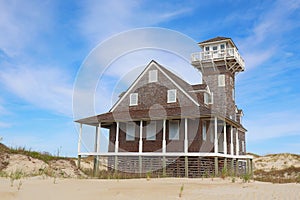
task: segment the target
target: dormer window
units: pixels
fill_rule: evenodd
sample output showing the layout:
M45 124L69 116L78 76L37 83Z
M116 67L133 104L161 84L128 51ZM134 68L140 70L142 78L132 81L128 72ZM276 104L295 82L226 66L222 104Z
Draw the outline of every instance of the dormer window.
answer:
M149 73L149 83L153 82L157 82L157 70L150 70Z
M130 94L130 106L133 106L138 105L138 93L134 93Z
M168 90L167 99L167 103L172 103L176 102L177 90L175 89L170 89L172 90Z

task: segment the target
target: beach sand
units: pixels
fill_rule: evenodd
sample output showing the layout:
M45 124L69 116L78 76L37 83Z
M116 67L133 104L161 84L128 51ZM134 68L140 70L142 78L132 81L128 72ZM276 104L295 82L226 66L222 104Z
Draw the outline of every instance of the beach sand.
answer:
M201 179L171 178L151 179L148 181L145 179L109 180L91 179L57 179L51 178L33 177L31 178L21 179L21 187L18 191L19 180L14 181L14 186L10 187L10 180L7 178L0 178L0 200L7 200L15 199L22 200L69 200L89 200L110 199L127 200L142 199L149 200L170 199L187 199L191 200L196 199L220 199L224 200L229 199L249 199L253 200L258 199L284 199L295 200L300 198L300 184L277 184L257 182L244 183L239 179L233 184L230 177L224 180L219 178L209 179L211 178ZM181 198L179 198L180 187L184 185Z

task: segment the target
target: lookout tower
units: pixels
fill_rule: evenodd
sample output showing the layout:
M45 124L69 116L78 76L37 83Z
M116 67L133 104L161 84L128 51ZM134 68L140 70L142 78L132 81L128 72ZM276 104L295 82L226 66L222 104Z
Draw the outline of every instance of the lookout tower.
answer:
M191 56L191 64L196 68L201 71L202 75L202 82L208 85L209 89L210 101L210 105L213 111L215 111L233 120L237 120L238 110L235 104L235 75L240 72L244 71L245 64L243 58L239 55L238 49L234 43L231 38L223 37L217 37L199 43L199 45L202 50L201 52L193 53Z

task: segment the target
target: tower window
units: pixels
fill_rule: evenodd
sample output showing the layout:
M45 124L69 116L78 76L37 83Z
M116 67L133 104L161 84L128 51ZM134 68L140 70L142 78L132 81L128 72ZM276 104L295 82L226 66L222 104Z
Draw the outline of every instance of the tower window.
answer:
M172 90L168 90L167 99L167 103L172 103L176 102L176 89L170 89Z
M133 93L131 94L130 95L130 106L138 105L138 93Z
M225 75L224 74L222 75L218 75L218 86L220 87L225 86Z
M203 121L202 126L202 137L203 141L206 141L207 128L206 127L206 121Z
M235 92L233 87L232 89L232 100L236 99L235 98Z
M157 70L150 70L149 73L149 80L150 84L152 82L157 82Z
M221 50L225 49L225 44L221 44L220 47Z

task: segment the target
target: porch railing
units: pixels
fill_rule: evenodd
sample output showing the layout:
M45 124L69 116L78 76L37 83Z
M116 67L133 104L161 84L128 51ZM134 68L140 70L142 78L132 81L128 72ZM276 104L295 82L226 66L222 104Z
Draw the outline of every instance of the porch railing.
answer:
M245 64L243 59L240 55L236 48L226 48L228 49L223 49L212 51L208 51L192 53L191 56L191 61L194 62L202 62L214 60L218 60L225 59L223 60L235 59L239 65L243 68L244 68Z

